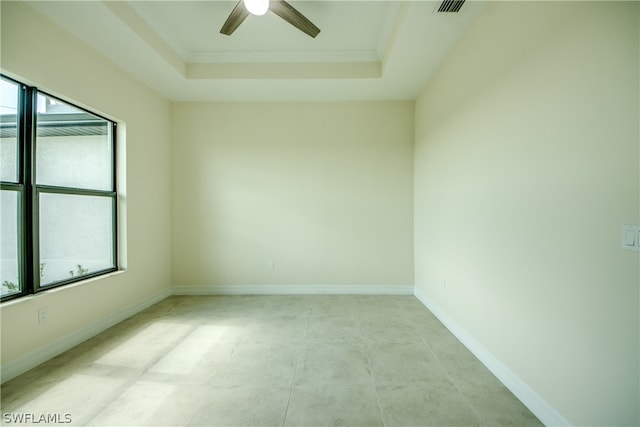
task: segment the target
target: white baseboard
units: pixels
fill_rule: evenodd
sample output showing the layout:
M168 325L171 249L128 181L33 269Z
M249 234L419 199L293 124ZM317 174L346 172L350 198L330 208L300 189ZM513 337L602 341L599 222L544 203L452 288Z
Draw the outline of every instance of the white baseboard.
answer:
M469 332L461 326L422 291L415 287L415 297L424 304L458 339L469 350L538 418L545 426L567 426L571 425L558 411L516 375L472 336Z
M0 367L1 381L3 383L10 380L27 371L66 351L152 305L170 296L172 290L166 289L151 296L135 304L125 308L93 323L85 326L46 345L31 351L17 359L5 363Z
M236 285L234 286L173 286L173 295L414 295L414 285Z

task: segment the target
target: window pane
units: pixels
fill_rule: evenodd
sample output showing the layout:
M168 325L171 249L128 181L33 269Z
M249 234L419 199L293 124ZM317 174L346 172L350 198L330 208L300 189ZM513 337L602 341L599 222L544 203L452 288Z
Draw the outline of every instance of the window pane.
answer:
M0 181L17 182L18 176L18 158L17 127L18 97L19 89L18 85L12 82L0 78Z
M54 98L38 93L37 110L36 149L36 178L37 184L100 190L113 190L112 159L112 139L110 122Z
M115 261L113 257L113 207L114 199L107 197L40 193L40 213L39 222L41 286L115 267Z
M18 242L19 232L18 218L19 204L19 193L15 191L0 191L0 198L0 271L1 295L4 296L21 292L19 273L19 246Z

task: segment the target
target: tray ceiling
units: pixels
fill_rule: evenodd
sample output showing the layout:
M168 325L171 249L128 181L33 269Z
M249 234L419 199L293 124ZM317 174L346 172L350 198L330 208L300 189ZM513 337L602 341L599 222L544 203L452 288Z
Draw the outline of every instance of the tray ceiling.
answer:
M484 6L481 2L467 1L459 13L435 13L441 2L423 1L372 1L290 0L291 4L321 29L317 38L311 38L272 13L261 16L251 16L230 36L219 34L220 28L235 5L233 1L53 1L28 1L32 7L94 48L119 66L169 99L203 101L209 100L244 101L283 100L359 100L414 99Z

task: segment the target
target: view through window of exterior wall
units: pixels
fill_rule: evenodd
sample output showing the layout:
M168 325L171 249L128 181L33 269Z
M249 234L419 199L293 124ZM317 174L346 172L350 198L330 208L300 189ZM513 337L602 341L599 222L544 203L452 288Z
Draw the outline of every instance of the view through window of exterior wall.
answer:
M0 127L1 183L0 214L2 218L0 256L0 281L3 301L117 270L115 151L115 123L43 92L3 77L0 81Z

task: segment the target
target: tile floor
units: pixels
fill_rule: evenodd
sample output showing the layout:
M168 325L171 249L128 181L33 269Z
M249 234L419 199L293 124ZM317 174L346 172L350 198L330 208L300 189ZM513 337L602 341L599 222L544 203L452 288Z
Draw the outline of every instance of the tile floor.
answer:
M171 297L2 386L2 421L6 422L6 414L57 414L72 425L109 426L314 426L537 426L542 424L464 348L414 296L202 296L196 297Z

